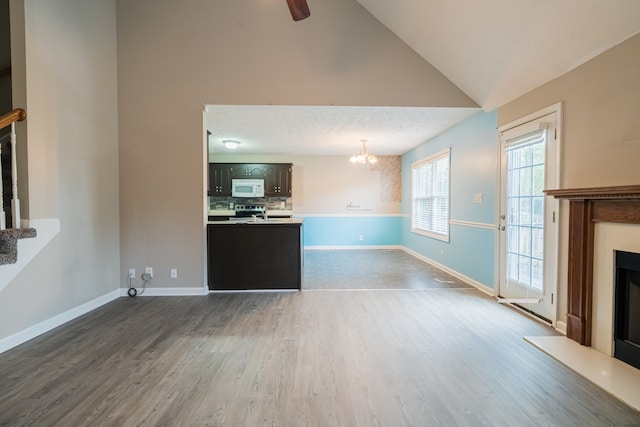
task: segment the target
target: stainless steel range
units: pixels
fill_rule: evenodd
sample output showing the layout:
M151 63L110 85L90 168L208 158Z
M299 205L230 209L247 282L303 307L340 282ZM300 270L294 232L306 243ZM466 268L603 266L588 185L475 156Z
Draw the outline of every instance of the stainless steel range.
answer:
M235 207L236 218L243 218L257 216L264 216L266 208L264 205L246 205L236 204Z

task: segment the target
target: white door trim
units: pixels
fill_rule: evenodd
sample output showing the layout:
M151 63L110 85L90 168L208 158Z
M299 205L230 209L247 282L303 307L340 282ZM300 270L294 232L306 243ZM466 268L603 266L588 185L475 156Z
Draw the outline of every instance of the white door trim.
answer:
M502 168L500 163L502 154L502 135L513 129L537 120L547 115L556 113L555 150L556 161L555 168L557 188L562 188L562 184L561 165L563 161L561 154L562 150L562 101L554 104L498 127L497 139L498 163L497 186L500 196L496 198L496 212L501 215L502 191ZM559 203L558 199L546 200L546 203L552 203L556 212L555 219L557 226L557 230L553 247L553 252L548 255L558 262L561 230L559 222L560 220ZM500 288L501 266L500 264L502 247L501 240L501 234L498 230L496 237L495 271L496 271L494 288L495 290L495 296L499 296ZM555 315L551 320L554 327L556 326L558 315L558 287L560 270L559 265L556 265L555 272L555 283L553 287L553 292L555 300ZM496 218L499 225L500 219Z

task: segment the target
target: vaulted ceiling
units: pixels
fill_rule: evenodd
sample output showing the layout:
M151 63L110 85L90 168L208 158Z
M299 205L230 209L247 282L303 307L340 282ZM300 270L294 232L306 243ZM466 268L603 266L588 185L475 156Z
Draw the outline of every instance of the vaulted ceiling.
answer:
M486 111L491 111L556 78L603 52L640 32L640 0L355 0L369 13L396 35L426 61L438 70ZM224 121L209 121L207 127L222 139L232 137L246 141L238 153L284 153L314 155L343 155L359 149L359 139L374 139L367 147L378 154L399 155L424 142L475 113L473 109L361 107L308 107L292 108L284 106L235 106L231 109L212 105L217 118L224 117ZM220 140L210 142L210 152L223 152ZM314 2L323 0L307 0L314 20Z
M486 110L492 110L563 74L632 36L640 32L640 1L636 0L434 0L356 0L382 23Z

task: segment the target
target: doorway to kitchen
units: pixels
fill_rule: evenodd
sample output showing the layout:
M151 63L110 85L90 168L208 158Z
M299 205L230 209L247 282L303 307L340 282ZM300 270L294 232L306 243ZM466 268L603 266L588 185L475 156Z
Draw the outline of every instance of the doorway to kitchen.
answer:
M500 137L501 169L499 235L499 296L502 302L515 304L555 325L557 315L556 310L557 272L558 202L545 196L542 190L557 188L559 183L559 125L560 105L557 104L499 128Z

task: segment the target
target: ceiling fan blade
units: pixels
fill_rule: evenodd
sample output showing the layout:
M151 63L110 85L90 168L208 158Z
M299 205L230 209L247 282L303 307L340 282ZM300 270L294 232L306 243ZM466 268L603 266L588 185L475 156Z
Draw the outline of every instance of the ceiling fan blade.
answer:
M291 13L293 20L296 21L302 20L310 16L310 11L308 6L306 0L286 0Z

